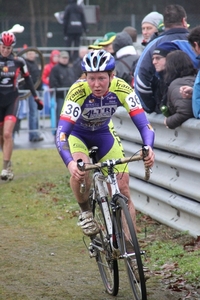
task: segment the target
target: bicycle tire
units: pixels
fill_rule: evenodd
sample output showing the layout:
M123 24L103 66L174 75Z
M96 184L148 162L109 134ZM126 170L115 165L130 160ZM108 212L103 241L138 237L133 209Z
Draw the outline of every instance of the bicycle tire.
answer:
M112 249L109 240L109 235L107 231L105 219L102 210L101 201L98 199L97 201L93 201L93 208L92 208L95 218L96 222L97 221L100 228L100 233L96 235L93 239L91 239L93 244L98 243L99 243L101 250L97 248L95 249L96 251L96 261L101 277L102 280L107 293L115 297L118 293L119 287L119 278L118 263L117 259L114 259ZM97 204L94 203L99 203Z
M114 225L116 233L117 242L121 253L121 257L123 258L130 284L135 300L147 300L146 287L142 261L140 249L134 227L126 201L122 196L117 195L115 199L117 208L114 214ZM126 228L126 236L129 236L129 240L125 237L125 233L124 228ZM122 215L124 216L123 221L122 220Z
M27 47L29 48L26 48L17 53L16 56L22 56L28 52L30 51L34 51L37 55L38 60L39 60L38 64L40 65L40 72L39 76L34 84L34 88L37 89L41 83L41 80L44 67L44 59L42 54L37 48L31 47ZM19 97L20 101L21 100L28 98L31 94L31 92L30 91L20 96ZM20 83L19 85L19 94L20 92ZM21 78L17 79L20 80L20 79Z

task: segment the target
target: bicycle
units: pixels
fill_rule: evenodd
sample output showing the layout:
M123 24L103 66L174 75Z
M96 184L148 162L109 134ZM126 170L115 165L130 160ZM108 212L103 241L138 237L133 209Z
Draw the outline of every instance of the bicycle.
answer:
M108 294L115 296L118 294L119 288L119 279L118 260L122 259L124 260L126 269L130 284L135 300L147 300L146 286L141 255L145 254L140 249L132 220L129 212L127 203L128 199L122 194L120 192L114 170L115 165L127 163L134 161L142 160L148 153L148 146L142 146L142 156L140 155L113 160L109 160L102 162L97 162L96 155L98 148L93 146L88 153L91 159L91 164L86 164L81 160L77 160L77 165L80 170L85 171L94 170L93 175L93 182L89 199L93 214L99 226L99 233L90 237L89 247L84 240L84 242L89 252L91 259L93 256L96 260L103 283ZM150 169L145 166L145 180L148 180L150 175ZM108 182L111 189L111 196L109 197L107 186ZM84 192L84 182L80 187L80 192ZM107 172L106 176L102 171L102 168L106 168Z

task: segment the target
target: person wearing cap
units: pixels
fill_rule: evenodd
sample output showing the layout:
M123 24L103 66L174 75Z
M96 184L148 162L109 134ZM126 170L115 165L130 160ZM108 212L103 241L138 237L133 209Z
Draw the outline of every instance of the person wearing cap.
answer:
M163 15L164 17L164 32L162 33L148 44L143 51L137 63L134 75L134 84L135 90L140 99L143 107L148 114L155 111L156 104L155 97L153 89L155 74L155 68L152 62L152 56L153 52L158 45L164 42L169 42L177 40L183 40L187 41L187 37L189 32L188 29L187 19L187 15L184 8L180 5L174 4L170 4L165 7Z
M105 34L102 41L100 42L99 42L98 46L102 46L103 49L108 52L112 54L114 53L113 47L112 44L116 36L116 33L114 32L109 32Z
M66 90L58 90L56 89L63 88L69 88L75 80L75 77L73 69L69 64L69 53L66 51L61 51L60 53L58 65L57 63L51 70L49 80L50 88L55 88L56 94L56 125L57 127L57 122L59 118L60 113L64 100L66 92Z
M168 42L164 42L166 43L162 43L156 47L156 48L153 52L152 58L152 62L155 68L156 72L155 76L154 91L156 105L155 108L155 112L159 114L161 112L160 108L161 106L166 104L167 85L164 79L164 75L166 60L166 56L171 52L179 49L175 44Z
M95 40L93 44L91 44L88 46L88 50L98 50L103 48L103 46L100 46L99 43L103 41L103 38L99 38Z
M145 46L147 45L154 33L158 33L159 27L163 22L163 15L155 11L152 12L145 16L141 23L141 26L143 38L142 45Z

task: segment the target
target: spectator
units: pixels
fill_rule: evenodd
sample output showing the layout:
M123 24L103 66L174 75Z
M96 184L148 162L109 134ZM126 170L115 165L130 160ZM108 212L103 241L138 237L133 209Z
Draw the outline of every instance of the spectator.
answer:
M49 114L49 109L51 105L51 109L54 109L55 105L55 99L53 98L51 98L49 91L49 78L51 70L58 62L59 60L60 51L56 50L53 50L50 54L50 61L44 67L42 77L43 88L44 92L43 95L45 107L45 113L48 114Z
M180 88L185 85L193 87L195 80L196 75L196 71L191 60L188 55L184 52L180 50L176 50L168 54L166 58L165 74L164 78L168 86L167 97L167 105L170 116L165 119L164 123L168 128L173 129L179 126L188 119L193 117L192 106L192 99L186 99L182 98L182 96L180 92Z
M152 58L152 62L156 70L155 75L156 78L153 80L154 84L153 91L154 89L155 101L156 105L155 108L155 112L157 113L161 113L160 107L163 105L166 105L166 100L167 86L164 79L164 78L166 59L167 54L171 52L172 51L180 49L175 45L175 44L167 42L163 43L162 43L156 47L156 48L153 52Z
M193 87L191 86L186 85L181 87L180 90L180 92L183 98L191 98L192 96L192 106L194 117L198 119L200 118L200 72L199 70ZM196 26L198 27L193 28L190 33L188 37L188 40L197 55L197 59L199 59L200 61L200 26Z
M53 50L50 55L50 59L49 63L47 63L44 67L43 73L42 76L42 80L43 84L47 87L49 87L49 77L52 67L56 65L58 63L59 59L60 51L56 50Z
M63 20L64 31L64 35L66 42L66 47L70 47L74 46L75 47L79 47L80 45L80 39L83 33L83 32L87 33L87 26L85 17L84 12L82 6L77 4L77 0L68 0L67 3L68 3L65 9ZM73 63L78 56L78 50L77 50L70 52L70 59Z
M29 111L28 113L29 129L29 141L32 142L38 142L43 140L43 138L39 132L38 129L39 129L38 118L38 111L37 106L32 95L31 95L27 98ZM36 53L33 51L28 51L26 54L26 61L28 68L30 74L34 84L40 76L40 72L39 67L35 61L36 57ZM42 88L42 83L41 83L37 90L41 90ZM28 86L25 84L23 88L24 89L28 89Z
M133 45L132 40L130 36L127 32L123 31L119 33L118 32L113 42L113 48L115 55L116 67L115 65L116 76L123 79L130 85L133 87L133 72L134 66L137 61L139 56L138 56L136 51Z
M114 32L109 32L105 34L103 38L103 42L102 40L98 45L98 46L102 46L103 49L108 52L112 54L114 53L112 44L116 36L116 33Z
M122 30L126 32L131 36L133 44L133 45L135 49L136 50L138 55L141 55L143 48L140 43L137 42L137 31L134 27L130 26L128 26L126 27Z
M88 51L88 47L84 46L80 46L79 49L79 54L78 58L74 61L73 65L73 69L75 77L74 76L75 80L76 80L81 77L81 76L83 72L82 71L81 64L83 57L87 54L89 50Z
M155 11L154 11L145 16L141 23L142 33L143 38L142 45L143 46L145 47L151 39L151 38L154 34L158 35L159 27L162 23L163 25L163 15Z
M93 44L92 44L88 46L88 50L98 50L103 48L103 46L99 46L99 43L103 41L103 39L96 39Z
M50 73L50 77L49 81L50 85L51 88L55 88L56 91L56 128L57 126L57 122L59 118L61 110L64 100L66 91L57 91L56 89L59 88L66 88L71 86L74 81L74 73L72 67L69 66L69 53L65 51L60 52L60 56L58 64L53 67Z
M153 84L152 81L154 77L155 73L155 69L152 63L152 55L155 48L160 44L167 41L180 40L187 40L188 33L187 26L188 28L187 21L187 16L185 11L183 7L175 4L176 5L169 5L165 7L164 14L164 21L165 31L147 45L144 50L138 61L134 75L135 88L136 92L139 97L144 108L148 113L155 111L155 107L156 105L154 96L152 88Z

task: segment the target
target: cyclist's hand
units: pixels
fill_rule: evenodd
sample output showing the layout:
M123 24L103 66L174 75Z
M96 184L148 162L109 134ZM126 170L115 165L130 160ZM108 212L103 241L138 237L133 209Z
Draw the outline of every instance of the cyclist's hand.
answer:
M68 163L68 169L70 173L74 180L75 180L81 183L81 181L82 183L85 176L85 171L80 171L77 166L77 162L73 161L70 161L69 165Z
M37 105L38 110L42 110L43 108L43 102L37 97L35 97L35 101Z
M152 167L154 163L155 157L155 155L151 147L149 146L148 145L149 151L148 155L144 158L144 162L145 166L150 167Z

